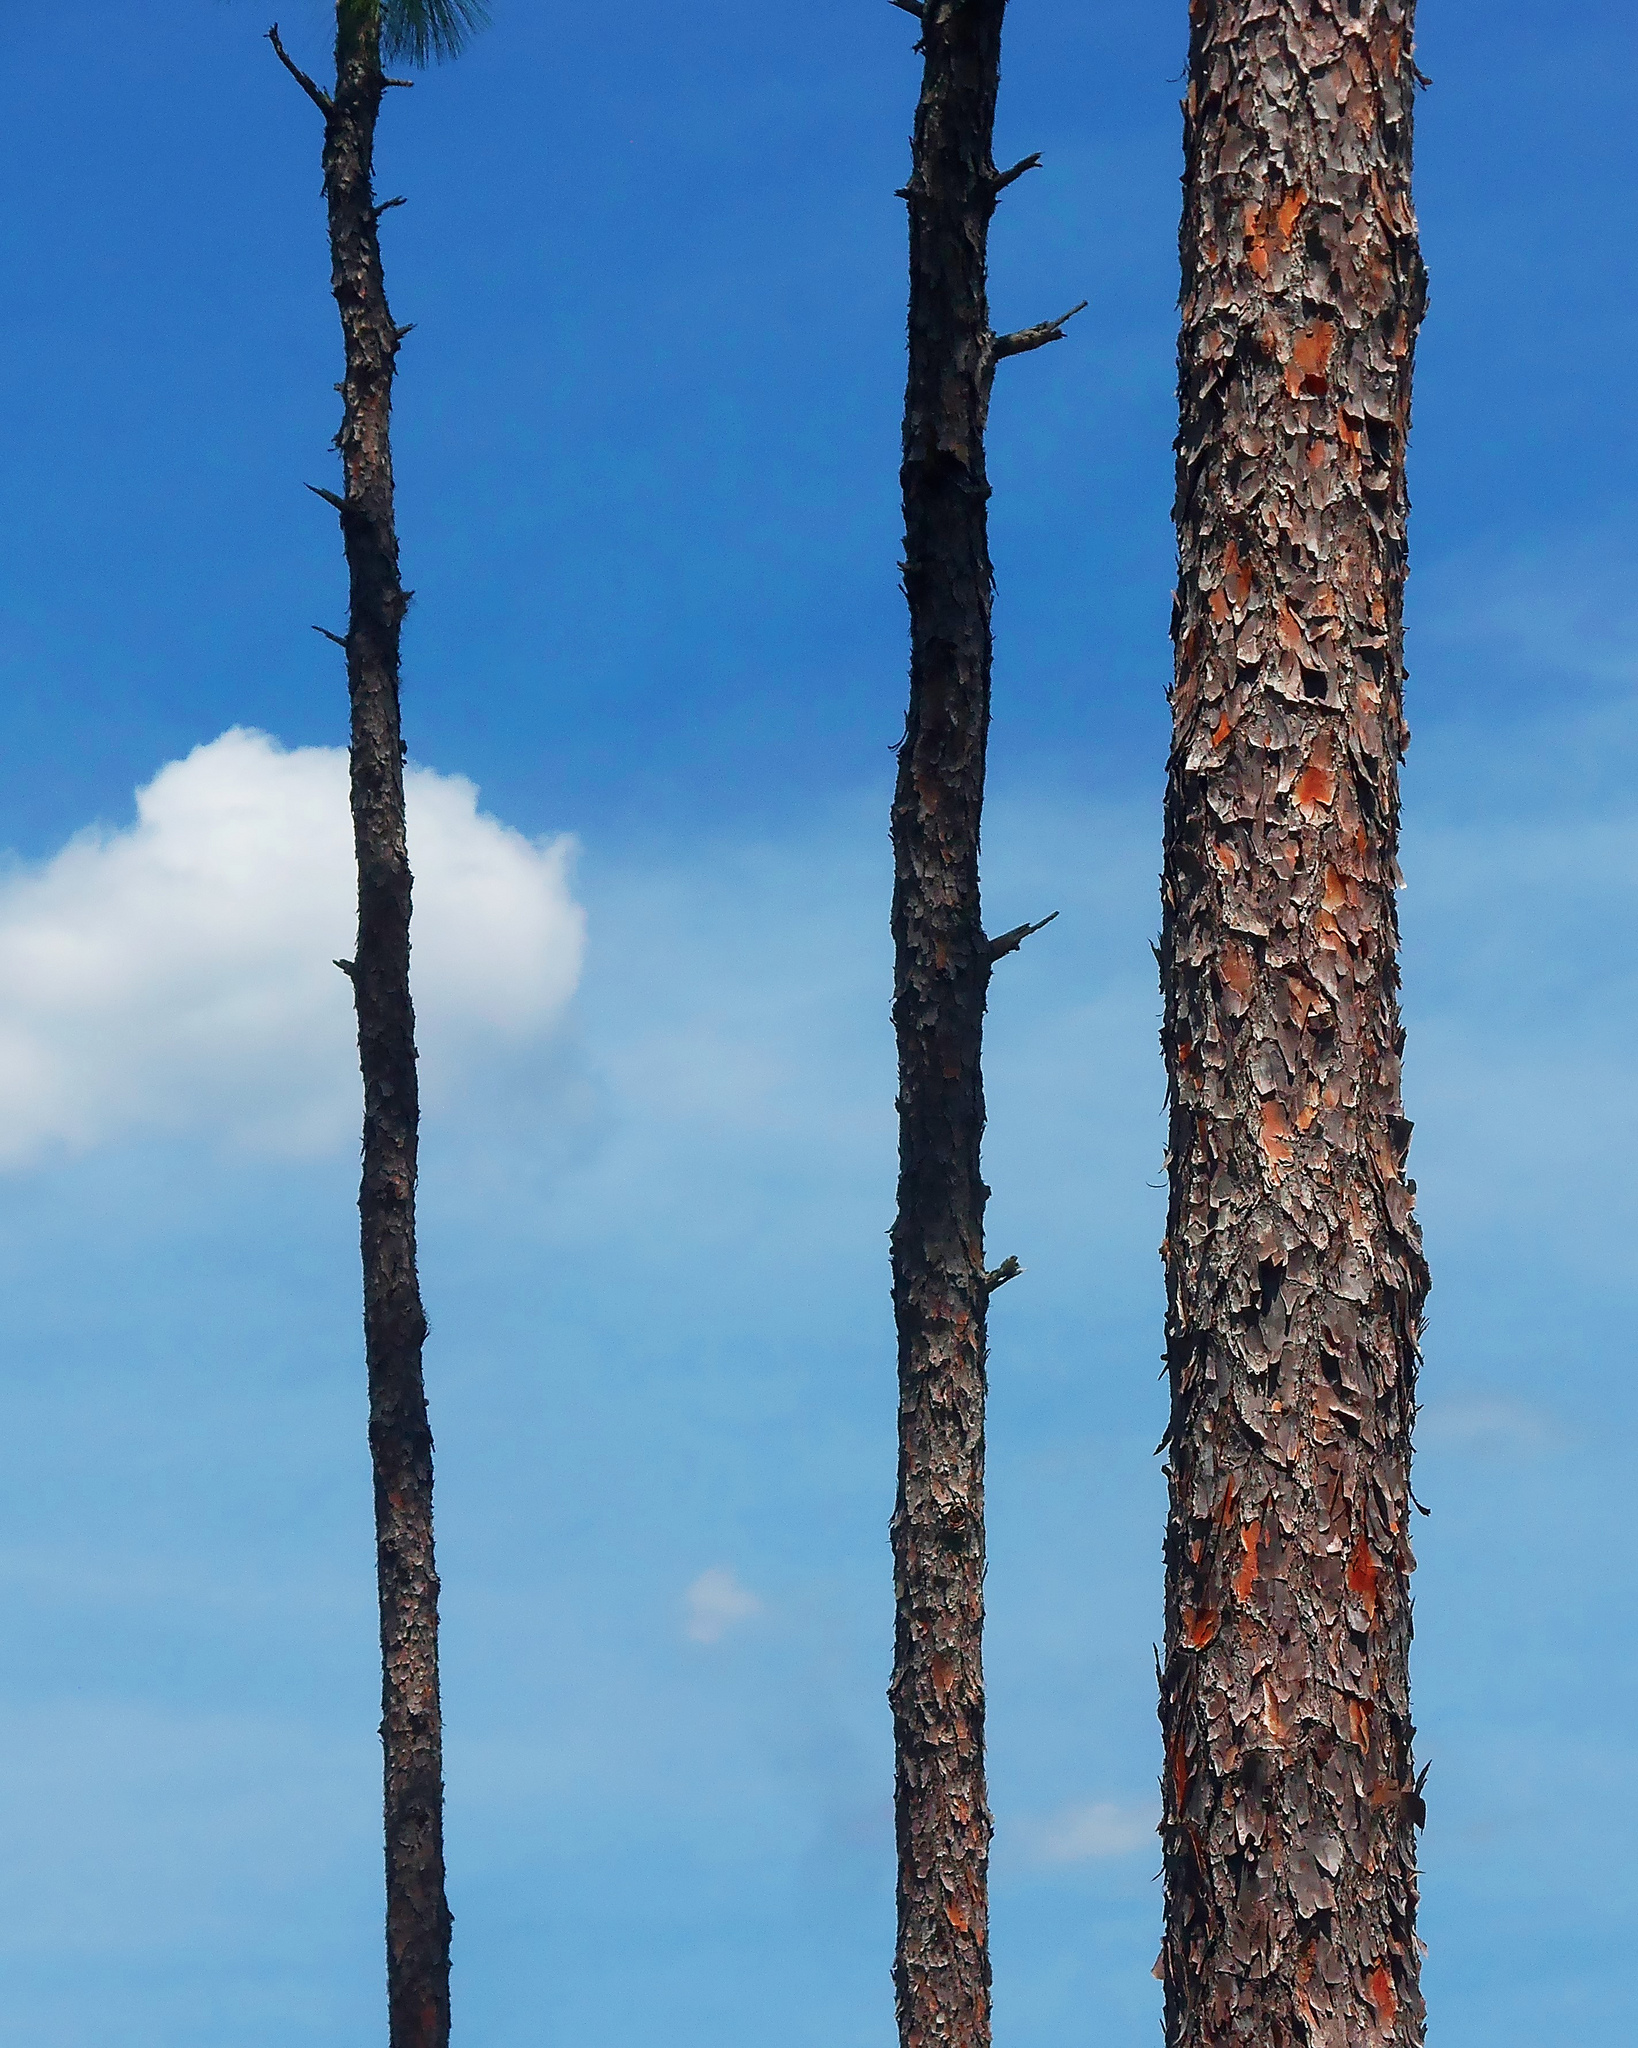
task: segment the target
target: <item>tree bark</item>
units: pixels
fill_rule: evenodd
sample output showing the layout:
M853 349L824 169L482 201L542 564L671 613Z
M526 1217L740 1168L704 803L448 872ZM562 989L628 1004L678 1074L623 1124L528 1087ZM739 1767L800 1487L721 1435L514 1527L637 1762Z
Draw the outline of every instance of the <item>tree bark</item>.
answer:
M1170 1491L1163 1684L1166 2034L1172 2048L1337 2048L1423 2041L1414 1829L1422 1815L1409 1702L1411 1443L1425 1270L1405 1166L1410 1129L1401 1107L1396 907L1408 431L1413 353L1426 290L1411 199L1414 0L1192 0L1183 220L1176 657L1163 890L1164 1045L1170 1089L1170 1205L1167 1238Z
M409 597L400 581L390 437L391 396L399 342L385 293L373 184L373 141L383 93L379 10L339 0L333 97L301 80L325 112L323 167L332 257L332 281L344 339L343 421L336 441L345 480L338 509L349 576L349 618L345 644L351 711L350 784L358 878L356 959L346 965L354 990L364 1102L360 1219L382 1661L387 1964L391 2048L448 2048L450 1916L445 1893L438 1600L432 1525L433 1450L421 1367L426 1328L416 1267L418 1092L410 970L411 873L407 853L399 692L400 632Z
M901 473L906 527L904 581L911 622L910 703L893 804L895 1021L899 1061L900 1173L891 1248L899 1366L899 1486L892 1528L897 1616L891 1699L895 1729L898 1871L897 2010L903 2048L982 2048L990 2039L987 1870L991 1825L985 1789L982 1651L987 1290L983 1251L981 1042L991 958L981 919L978 860L990 694L992 573L988 550L984 431L996 351L987 312L986 241L999 187L991 152L1004 0L928 0L921 25L924 72L907 190L910 232L909 366Z

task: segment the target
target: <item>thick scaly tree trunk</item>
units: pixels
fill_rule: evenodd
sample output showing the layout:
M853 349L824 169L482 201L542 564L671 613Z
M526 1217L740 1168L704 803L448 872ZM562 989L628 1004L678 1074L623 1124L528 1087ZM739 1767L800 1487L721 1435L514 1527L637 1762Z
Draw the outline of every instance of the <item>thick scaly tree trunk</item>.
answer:
M992 963L1036 926L990 941L981 927L978 863L990 691L991 642L984 429L996 361L1060 338L1061 322L998 338L988 329L986 242L999 191L1036 160L998 174L991 154L1004 0L899 0L921 17L924 72L907 198L910 224L909 370L904 433L905 584L911 620L911 698L893 805L895 1018L899 1058L900 1172L892 1255L900 1382L899 1488L892 1528L897 1614L891 1701L895 1725L899 1924L895 1976L903 2048L980 2048L990 2040L987 1869L991 1825L985 1790L982 1656L987 1295L1017 1264L984 1273L981 1036Z
M1420 1320L1426 1290L1401 1103L1396 911L1407 429L1424 279L1411 200L1413 0L1192 0L1182 255L1176 668L1163 893L1164 1045L1171 1089L1168 1356L1172 1398L1163 1723L1167 2038L1173 2048L1348 2048L1422 2041L1414 1829L1422 1817L1409 1704L1411 1445Z
M368 4L344 0L337 10L336 85L332 96L295 72L325 114L323 165L332 255L332 281L344 338L343 422L337 439L345 485L337 504L349 574L350 606L345 646L351 707L350 782L359 888L356 957L346 966L355 994L364 1103L360 1214L382 1657L388 1982L391 2048L446 2048L449 2031L450 1918L444 1882L442 1740L438 1666L438 1591L432 1527L432 1450L421 1367L425 1324L416 1267L415 1209L418 1097L410 966L411 874L407 857L399 696L400 630L408 598L400 584L390 443L391 393L399 341L385 295L373 185L373 138L384 89L378 12Z

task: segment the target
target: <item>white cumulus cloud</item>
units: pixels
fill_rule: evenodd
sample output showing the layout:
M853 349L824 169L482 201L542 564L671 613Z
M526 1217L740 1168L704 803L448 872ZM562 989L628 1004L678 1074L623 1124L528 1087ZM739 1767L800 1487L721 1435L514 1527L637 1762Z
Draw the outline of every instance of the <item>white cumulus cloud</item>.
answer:
M703 1572L688 1587L684 1595L685 1633L691 1641L711 1646L722 1641L731 1630L755 1618L762 1610L761 1600L740 1582L731 1569L715 1566Z
M301 1154L350 1140L356 1131L358 1091L350 988L332 961L353 954L354 875L344 750L282 748L266 734L236 728L162 769L137 795L133 826L83 831L50 860L0 870L0 1165L13 1166L143 1132L204 1132L255 1149ZM412 767L407 776L408 831L415 884L413 975L425 1091L433 1104L489 1053L525 1046L552 1025L577 987L585 923L569 889L570 840L534 842L479 811L471 782Z

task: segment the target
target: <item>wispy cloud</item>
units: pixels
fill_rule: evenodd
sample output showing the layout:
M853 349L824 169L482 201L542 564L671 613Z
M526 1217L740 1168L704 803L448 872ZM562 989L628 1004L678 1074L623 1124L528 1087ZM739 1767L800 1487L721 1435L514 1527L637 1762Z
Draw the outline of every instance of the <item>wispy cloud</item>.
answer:
M1016 1833L1027 1860L1038 1866L1059 1866L1124 1857L1153 1841L1157 1817L1150 1807L1098 1801L1071 1803L1045 1817L1017 1824Z
M284 750L266 735L237 728L166 767L137 794L134 825L82 832L50 860L0 873L0 1165L18 1166L56 1150L84 1151L131 1133L206 1132L257 1150L299 1155L347 1142L357 1115L350 992L332 962L353 952L353 878L345 753L331 749ZM569 840L534 843L478 810L476 788L463 778L411 768L406 789L416 889L414 978L427 1087L434 1100L485 1052L533 1039L555 1021L577 985L583 948L583 916L569 894Z
M1507 1452L1537 1453L1563 1448L1569 1438L1558 1418L1534 1404L1506 1395L1457 1395L1427 1404L1420 1413L1417 1429L1418 1448L1462 1452Z
M687 1588L683 1598L686 1634L689 1640L704 1645L716 1645L738 1627L756 1618L763 1610L763 1602L739 1581L732 1569L715 1566L701 1573Z

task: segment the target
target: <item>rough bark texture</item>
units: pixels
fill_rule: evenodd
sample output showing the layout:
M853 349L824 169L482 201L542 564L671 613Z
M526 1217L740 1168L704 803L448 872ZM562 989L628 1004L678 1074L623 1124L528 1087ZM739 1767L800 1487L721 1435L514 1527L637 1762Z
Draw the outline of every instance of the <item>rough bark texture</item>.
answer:
M447 2048L451 1917L445 1896L438 1602L432 1526L432 1451L421 1366L426 1329L416 1268L418 1096L410 965L411 874L407 855L399 697L400 630L408 598L400 583L390 443L391 394L399 340L385 295L373 186L373 139L384 88L378 14L370 7L344 3L337 8L336 86L332 97L304 82L326 113L323 164L332 255L332 281L344 338L343 422L337 439L344 475L340 520L351 587L346 652L351 708L351 796L359 886L356 956L349 969L355 994L364 1103L360 1215L382 1657L387 1959L391 2048Z
M1163 1722L1167 2037L1173 2048L1336 2048L1422 2041L1408 1651L1411 1640L1410 1460L1419 1327L1426 1286L1401 1107L1396 915L1407 425L1424 279L1410 199L1413 0L1192 0L1182 259L1176 664L1163 893L1164 1046L1171 1088L1168 1353L1172 1400Z
M892 1529L898 1619L890 1695L895 1725L899 1925L894 1978L903 2048L977 2048L990 2040L987 1872L991 1824L985 1790L982 1656L987 1285L983 1257L981 1040L991 957L981 920L978 856L989 713L991 573L983 435L994 359L986 296L986 241L999 187L991 154L1004 0L929 0L923 20L924 80L915 124L913 176L906 190L910 225L909 365L902 475L906 528L904 578L911 623L910 703L893 804L895 1015L899 1060L900 1171L892 1256L900 1383L899 1488Z

